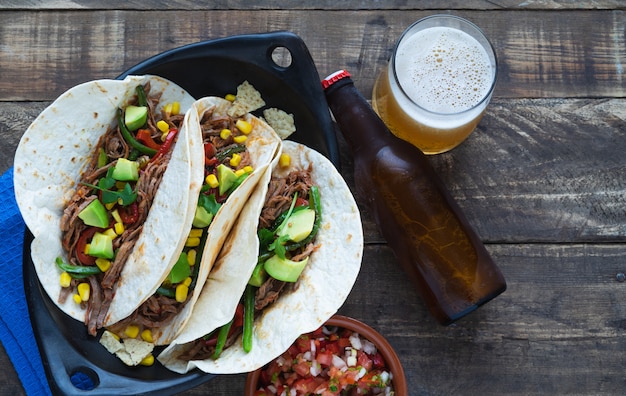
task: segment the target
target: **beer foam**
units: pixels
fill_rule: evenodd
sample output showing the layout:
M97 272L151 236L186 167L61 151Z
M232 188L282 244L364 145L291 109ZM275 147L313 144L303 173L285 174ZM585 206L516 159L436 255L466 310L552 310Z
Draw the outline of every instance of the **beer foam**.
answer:
M430 111L440 113L458 113L476 106L489 92L494 76L494 72L488 54L478 41L465 32L447 27L433 27L415 33L411 36L403 39L398 47L395 59L395 68L399 82L407 96L420 106Z

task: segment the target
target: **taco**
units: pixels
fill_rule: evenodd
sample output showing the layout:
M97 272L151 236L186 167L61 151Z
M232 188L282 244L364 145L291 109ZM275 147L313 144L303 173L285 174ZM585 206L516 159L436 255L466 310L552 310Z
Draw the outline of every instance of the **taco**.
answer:
M184 373L196 367L205 372L219 374L249 372L262 366L286 350L300 334L315 330L336 312L346 299L358 275L362 256L363 238L359 211L347 185L330 161L315 151L297 143L284 140L282 154L272 172L266 174L242 211L220 254L195 306L186 327L157 358L169 370ZM244 327L252 328L251 336L244 335ZM306 218L304 227L294 216Z
M70 316L86 323L89 334L95 335L98 329L128 316L157 289L174 264L184 241L180 236L189 231L193 217L190 209L197 198L202 182L203 148L199 129L183 127L184 114L195 100L185 90L168 80L154 76L130 76L123 80L100 80L84 83L68 90L43 111L25 132L16 150L14 179L16 200L26 224L34 236L31 246L32 261L43 288L60 309Z
M195 102L185 120L186 126L201 130L205 157L203 170L205 177L197 202L193 207L194 215L192 230L184 237L185 245L169 275L153 295L149 298L128 317L108 328L122 339L139 338L157 345L168 344L183 329L216 258L239 213L257 184L281 149L283 143L271 127L262 120L248 113L241 116L231 116L232 102L216 97L206 97Z

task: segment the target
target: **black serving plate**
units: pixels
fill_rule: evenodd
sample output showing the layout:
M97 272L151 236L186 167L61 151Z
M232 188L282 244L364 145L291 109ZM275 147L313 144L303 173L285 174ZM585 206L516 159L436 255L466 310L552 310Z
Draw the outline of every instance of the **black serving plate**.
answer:
M196 98L207 96L222 96L235 92L238 85L246 79L260 91L268 107L276 107L294 115L297 130L290 139L307 145L324 154L339 168L339 157L336 138L317 70L305 44L298 36L289 32L274 32L259 34L237 36L195 43L159 54L131 68L117 78L122 79L128 75L155 74L174 81ZM167 395L182 392L210 380L215 376L196 371L182 375L169 371L157 362L151 367L128 367L104 349L96 338L88 336L84 324L69 317L57 308L39 284L30 255L31 232L25 232L23 266L25 287L30 316L48 380L53 393L67 395ZM278 64L271 58L275 50L290 53L290 64Z

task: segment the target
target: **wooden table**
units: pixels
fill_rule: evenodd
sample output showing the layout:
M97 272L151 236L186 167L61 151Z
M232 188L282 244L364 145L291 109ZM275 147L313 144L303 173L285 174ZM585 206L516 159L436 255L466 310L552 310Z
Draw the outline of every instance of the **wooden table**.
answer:
M352 292L340 312L365 321L385 335L400 355L412 395L591 394L624 394L626 390L626 286L617 275L626 272L626 86L625 4L618 0L575 2L564 0L446 2L445 10L437 0L414 2L320 1L307 3L273 0L251 5L246 1L230 0L202 6L189 1L110 1L108 6L88 0L45 2L8 0L0 6L0 172L11 167L14 151L23 131L45 106L67 88L90 79L114 77L139 61L167 49L202 40L238 34L282 30L294 31L306 42L322 77L342 67L351 70L358 88L369 98L375 76L389 57L394 42L407 25L424 16L445 12L468 18L483 28L495 47L499 61L499 78L494 98L476 132L462 146L430 159L508 279L508 291L449 328L434 323L365 209L362 213L365 241L362 271ZM241 395L246 375L221 376L184 395ZM4 394L24 394L4 350L0 355L0 386ZM345 176L352 187L351 160L345 143L341 140Z

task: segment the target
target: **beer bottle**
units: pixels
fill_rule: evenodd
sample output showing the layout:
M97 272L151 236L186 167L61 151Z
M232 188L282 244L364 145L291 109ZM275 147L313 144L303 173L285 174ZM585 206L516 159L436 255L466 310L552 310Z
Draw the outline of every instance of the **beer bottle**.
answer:
M472 228L423 153L415 147L394 136L355 87L347 71L342 70L328 76L322 83L329 106L335 119L353 154L356 192L372 213L381 232L403 268L415 284L430 312L441 324L447 325L457 320L503 292L506 288L505 280L476 233Z

